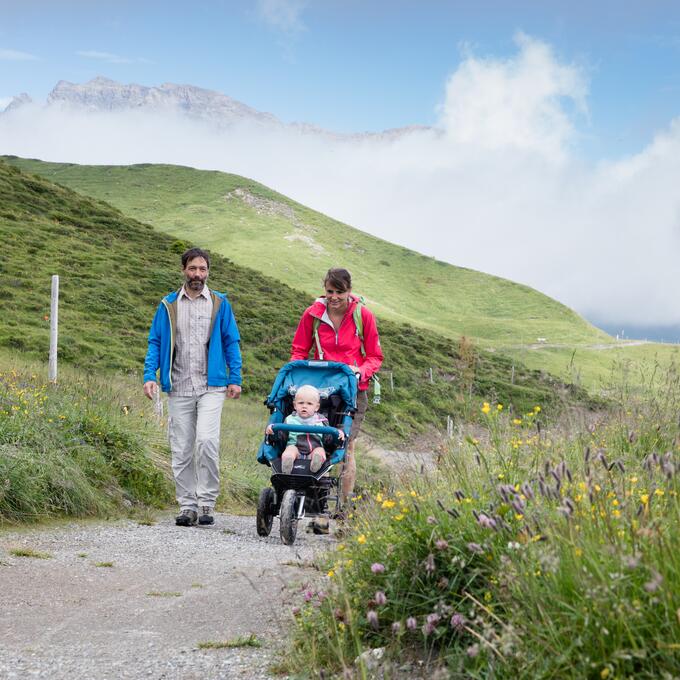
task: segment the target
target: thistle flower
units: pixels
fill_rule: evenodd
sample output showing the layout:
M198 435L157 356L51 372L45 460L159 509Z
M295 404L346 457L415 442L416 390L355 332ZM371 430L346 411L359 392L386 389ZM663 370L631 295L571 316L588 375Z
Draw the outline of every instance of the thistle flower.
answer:
M301 612L301 610L299 606L294 606L291 611L294 617L296 617L300 616Z
M385 593L382 591L377 591L374 596L374 598L376 605L381 606L386 604L387 600Z
M438 613L432 613L427 615L426 620L428 624L436 625L440 621L441 617Z
M479 645L476 643L467 648L466 652L469 657L472 658L478 656L479 652Z
M303 597L305 602L308 602L312 600L314 596L314 592L312 590L308 589L304 591Z
M406 620L406 628L409 630L416 630L418 625L417 620L415 617L408 617Z
M384 573L386 569L384 565L380 563L374 563L371 565L371 569L372 573L376 574L380 574Z
M375 610L369 609L366 614L367 622L374 628L378 629L378 615Z
M422 631L423 635L427 636L433 633L435 629L434 625L428 622L426 622L422 627Z
M399 634L401 631L401 623L398 621L396 621L392 623L391 628L393 634Z
M435 517L430 515L430 516L427 517L426 522L431 525L435 525L438 524L438 521Z
M462 632L464 629L466 623L466 619L463 615L459 613L455 613L451 618L450 622L450 626L457 632Z
M447 541L443 539L440 539L436 541L435 545L438 550L446 550L449 546Z
M479 554L483 554L484 550L481 545L478 544L473 542L471 542L467 544L467 548L472 552Z

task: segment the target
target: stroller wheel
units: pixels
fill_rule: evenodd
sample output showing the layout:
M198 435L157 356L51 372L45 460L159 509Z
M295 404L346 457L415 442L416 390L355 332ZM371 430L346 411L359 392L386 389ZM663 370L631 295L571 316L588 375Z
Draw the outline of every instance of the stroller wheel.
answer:
M274 490L270 487L262 489L259 497L257 509L257 532L259 536L267 536L271 533L274 515L273 509L274 501Z
M282 542L287 545L292 545L296 537L298 523L296 509L296 493L294 489L288 489L284 494L282 499L279 513L280 523L280 534Z

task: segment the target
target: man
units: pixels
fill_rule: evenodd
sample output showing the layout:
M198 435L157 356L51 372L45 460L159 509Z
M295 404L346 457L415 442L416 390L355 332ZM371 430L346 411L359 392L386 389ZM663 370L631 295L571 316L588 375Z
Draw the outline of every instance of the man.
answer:
M241 392L241 358L238 329L230 304L224 294L209 290L206 284L209 273L210 259L208 253L198 248L190 248L181 257L184 284L180 290L169 294L161 300L150 328L144 371L144 394L151 400L157 391L156 374L159 368L161 390L168 393L169 415L169 437L172 456L172 466L180 512L176 519L177 526L210 525L214 523L213 510L219 490L219 448L221 412L225 397L238 399Z

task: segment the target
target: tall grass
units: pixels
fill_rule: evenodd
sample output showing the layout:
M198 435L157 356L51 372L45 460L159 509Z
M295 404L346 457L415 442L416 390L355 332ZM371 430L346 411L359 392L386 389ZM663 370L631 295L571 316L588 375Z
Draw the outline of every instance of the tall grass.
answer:
M29 522L61 515L80 516L104 515L142 504L161 508L170 499L171 486L164 439L135 395L128 380L63 370L57 385L44 380L45 367L1 356L0 361L0 522Z
M664 390L637 401L622 401L609 412L587 418L576 415L546 432L541 404L523 414L509 414L496 402L479 405L486 429L451 445L433 476L372 494L345 539L322 564L327 583L302 592L291 662L308 665L312 673L351 668L357 655L367 648L386 647L388 659L403 661L410 656L446 666L455 677L496 678L644 678L677 677L680 672L680 464L678 457L680 394L678 375L668 373Z

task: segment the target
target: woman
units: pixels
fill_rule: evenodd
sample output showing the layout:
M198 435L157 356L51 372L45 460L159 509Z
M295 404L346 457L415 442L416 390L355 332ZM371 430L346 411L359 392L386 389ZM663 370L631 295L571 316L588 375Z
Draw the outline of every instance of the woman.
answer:
M356 477L356 466L354 454L355 439L359 433L368 405L368 390L370 377L380 369L383 359L375 317L351 291L351 274L345 269L333 268L328 271L324 280L325 296L320 297L303 313L292 342L291 360L307 359L313 346L315 359L342 362L352 367L358 378L357 411L354 418L350 438L346 448L342 479L342 497L343 503L352 495ZM355 312L358 306L363 328L361 333L355 320Z

